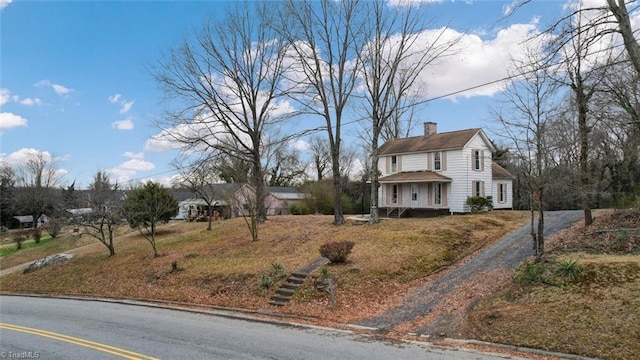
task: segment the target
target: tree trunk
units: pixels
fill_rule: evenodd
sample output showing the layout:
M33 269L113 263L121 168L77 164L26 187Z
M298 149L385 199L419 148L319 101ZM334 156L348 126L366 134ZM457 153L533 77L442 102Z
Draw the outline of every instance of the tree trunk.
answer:
M574 89L576 96L578 111L578 132L580 149L579 156L581 188L581 201L584 212L584 222L585 226L590 226L593 222L591 211L590 181L588 167L588 163L589 141L588 137L589 133L589 129L587 124L588 100L583 87L581 74L576 73L576 85Z
M344 224L344 217L341 199L342 195L342 181L340 165L339 160L339 145L334 145L331 150L332 150L333 181L332 185L333 189L334 207L334 225L340 225Z
M638 74L640 74L640 45L634 36L634 32L632 28L627 8L626 7L625 0L618 0L617 5L615 0L607 0L609 9L616 19L618 23L620 32L622 36L626 50L633 65Z
M379 223L378 198L378 163L379 157L378 146L378 142L377 140L379 131L374 123L373 135L374 139L372 140L371 159L370 174L371 188L370 211L370 224Z

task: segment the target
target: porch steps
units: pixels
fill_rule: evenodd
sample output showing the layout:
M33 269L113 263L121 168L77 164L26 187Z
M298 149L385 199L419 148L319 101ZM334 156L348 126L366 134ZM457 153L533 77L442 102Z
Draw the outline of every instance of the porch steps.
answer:
M330 261L323 257L319 257L311 264L297 271L291 273L284 281L276 291L275 295L272 296L269 302L270 305L278 306L282 306L289 302L294 295L296 290L303 285L309 275L318 268L328 263Z

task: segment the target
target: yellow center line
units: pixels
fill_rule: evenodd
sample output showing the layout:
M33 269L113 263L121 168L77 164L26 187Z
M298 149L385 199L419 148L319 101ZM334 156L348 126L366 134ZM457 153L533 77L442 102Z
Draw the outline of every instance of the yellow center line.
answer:
M85 347L100 351L131 360L159 360L159 359L124 349L111 346L104 344L70 336L47 331L38 329L25 327L4 323L0 323L0 328L20 332L36 335Z

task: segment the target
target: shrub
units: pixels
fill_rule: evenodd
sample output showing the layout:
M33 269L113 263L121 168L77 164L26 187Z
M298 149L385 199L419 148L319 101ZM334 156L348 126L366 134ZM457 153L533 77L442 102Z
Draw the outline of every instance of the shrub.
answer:
M332 263L344 263L346 260L354 245L354 242L348 241L342 241L332 242L325 244L320 247L319 251L322 256L327 258Z
M32 238L34 239L35 243L40 243L40 242L42 235L42 229L37 227L33 229L32 234Z
M16 249L19 250L22 248L22 244L27 238L27 232L23 231L18 233L17 233L14 235L12 240L16 243Z
M263 275L261 279L259 284L259 288L263 289L267 289L270 288L273 283L273 281L270 276L267 275Z
M569 260L564 260L559 263L558 268L558 273L561 275L567 276L571 281L575 281L582 272L581 266L577 264L576 260L568 259Z
M304 204L292 204L289 208L289 210L290 214L295 215L307 215L311 213L310 209Z
M61 233L62 225L60 221L54 219L50 219L47 223L45 227L46 232L52 237L50 238L55 238L59 235L60 231Z
M269 274L269 276L275 281L273 282L278 281L286 277L287 273L287 272L284 266L278 263L272 263L272 268Z
M514 281L522 286L543 284L552 285L556 285L555 281L552 277L547 265L544 261L529 261L517 267L514 277Z
M492 210L493 208L492 199L480 196L476 196L472 197L468 197L466 202L471 208L471 212L473 213L477 213L483 210Z

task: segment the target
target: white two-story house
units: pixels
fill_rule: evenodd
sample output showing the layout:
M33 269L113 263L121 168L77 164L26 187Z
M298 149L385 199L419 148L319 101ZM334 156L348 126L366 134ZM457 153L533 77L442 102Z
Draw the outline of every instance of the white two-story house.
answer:
M417 215L421 213L465 213L470 211L467 201L468 197L476 196L491 197L495 209L510 209L513 205L513 176L505 169L492 161L492 153L496 150L482 129L478 128L441 133L437 133L437 123L427 122L424 126L424 134L420 136L390 140L380 147L378 167L380 174L379 180L378 203L380 214L390 216Z

